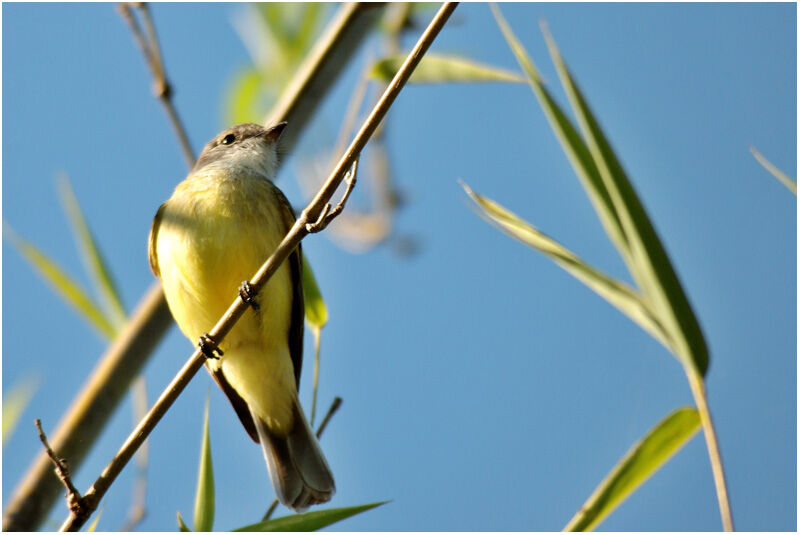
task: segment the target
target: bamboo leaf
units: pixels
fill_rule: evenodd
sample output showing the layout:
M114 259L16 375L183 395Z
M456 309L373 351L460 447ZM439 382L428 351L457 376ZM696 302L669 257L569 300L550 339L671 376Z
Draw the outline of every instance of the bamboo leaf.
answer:
M8 225L4 223L4 233L11 243L34 268L45 281L71 306L89 323L108 339L113 339L116 333L115 327L106 319L104 311L99 307L82 287L68 275L53 261L32 245L17 235Z
M418 83L483 82L501 82L524 83L525 79L515 73L495 67L478 63L468 58L452 55L427 54L420 62L409 79L409 83ZM396 55L376 61L371 70L370 77L386 82L391 81L407 56L403 55Z
M518 40L495 4L490 5L498 25L527 78L528 82L542 109L551 127L565 152L572 167L582 184L606 232L630 269L632 263L627 240L621 222L597 168L587 147L570 120L557 104L543 83L541 75L522 45Z
M598 525L623 501L690 440L700 428L700 418L695 408L682 408L673 412L652 429L636 444L631 448L602 482L564 529L564 531L591 531Z
M316 411L319 373L321 330L328 320L328 315L326 306L317 283L312 269L306 255L303 255L303 289L305 304L305 317L310 326L315 342L315 352L313 382L312 402L310 423L313 426L315 419Z
M667 335L644 301L637 292L624 283L606 275L588 264L562 245L492 200L476 193L463 182L462 186L478 207L482 216L501 230L518 240L544 254L565 270L598 294L640 326L666 347L669 347Z
M759 163L793 193L797 196L797 183L766 159L755 147L751 146L750 151Z
M315 531L350 517L388 503L384 501L365 505L316 511L277 518L249 525L233 530L238 532L243 531Z
M181 532L190 532L193 531L189 529L184 522L181 516L180 512L176 512L178 525Z
M215 497L213 469L209 431L209 397L207 397L205 409L202 445L198 474L194 513L194 530L200 532L212 532L215 509Z
M327 309L314 275L313 271L306 255L303 255L303 270L302 274L304 298L305 302L305 316L306 320L310 325L321 328L327 323L328 319Z
M25 408L28 406L38 387L38 380L29 377L15 383L9 391L5 392L3 396L2 407L2 440L3 446L13 433Z
M619 161L562 59L554 41L543 24L543 29L552 60L579 124L585 140L622 225L623 234L627 237L630 258L629 269L673 343L673 352L686 369L703 377L707 371L709 359L708 351L703 334L678 278L647 214Z
M262 116L263 113L259 106L262 95L261 89L262 81L261 76L256 69L248 69L241 72L234 77L228 92L227 106L230 122L234 124L246 122L251 122Z
M120 329L125 323L127 315L124 308L121 297L105 260L94 237L89 229L70 184L66 173L59 177L58 184L61 201L72 227L76 242L80 250L88 272L97 289L98 293L103 299L112 321L116 328Z

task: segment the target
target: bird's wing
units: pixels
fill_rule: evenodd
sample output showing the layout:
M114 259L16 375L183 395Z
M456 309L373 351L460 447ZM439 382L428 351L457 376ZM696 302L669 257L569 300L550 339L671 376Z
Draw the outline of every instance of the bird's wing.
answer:
M304 307L304 299L302 279L303 268L301 244L299 244L287 260L289 265L293 291L292 298L291 318L288 336L290 355L292 360L297 387L299 392L299 387L303 355ZM275 186L276 195L281 206L281 213L284 223L286 232L288 232L294 224L296 219L290 204L282 192Z
M207 369L230 402L241 422L249 435L254 442L258 443L259 439L249 407L242 397L236 392L228 382L223 373L221 366L214 370L207 365Z
M159 208L155 216L150 230L148 242L148 249L149 263L152 271L156 277L160 277L160 272L158 264L157 251L157 238L158 232L166 205L168 204L165 201Z

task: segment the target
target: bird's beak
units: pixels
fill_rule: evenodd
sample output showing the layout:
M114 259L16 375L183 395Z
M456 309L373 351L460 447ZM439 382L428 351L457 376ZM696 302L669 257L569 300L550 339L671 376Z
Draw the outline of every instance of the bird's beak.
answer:
M265 139L273 143L277 142L281 135L284 129L287 125L287 122L283 121L267 129L263 135Z

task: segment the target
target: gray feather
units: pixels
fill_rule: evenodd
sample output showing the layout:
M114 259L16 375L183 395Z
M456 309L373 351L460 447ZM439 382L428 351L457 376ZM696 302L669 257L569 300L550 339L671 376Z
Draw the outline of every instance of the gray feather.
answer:
M294 407L295 422L293 430L284 438L272 433L264 422L253 414L256 429L264 454L273 486L280 502L297 512L301 512L311 505L328 502L335 492L335 486L332 474L317 440L296 400Z

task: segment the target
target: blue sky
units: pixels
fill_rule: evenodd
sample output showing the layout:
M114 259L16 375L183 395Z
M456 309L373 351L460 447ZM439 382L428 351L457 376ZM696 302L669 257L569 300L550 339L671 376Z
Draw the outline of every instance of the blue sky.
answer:
M638 327L542 256L492 229L472 212L456 179L507 206L598 267L621 279L630 280L527 86L507 83L407 87L393 108L387 133L392 169L408 201L394 222L396 233L415 237L421 248L412 258L400 258L385 246L360 256L345 252L323 235L304 241L332 317L323 334L320 411L338 394L345 402L321 441L338 481L333 507L391 499L392 503L336 526L343 530L559 530L631 445L671 410L693 402L679 363ZM750 143L793 178L796 174L796 8L794 4L503 4L502 10L563 104L563 97L537 24L544 17L649 212L700 321L711 351L708 389L729 482L734 517L739 530L796 530L796 199L751 158ZM55 173L65 171L131 309L153 281L146 259L146 240L152 216L186 172L176 141L150 89L150 75L128 31L111 4L7 4L3 6L3 220L88 285L56 192ZM8 497L39 447L31 421L38 416L51 431L105 347L104 342L42 283L15 250L3 241L3 389L34 376L40 387L3 452L3 500ZM217 489L217 529L229 529L258 520L273 497L260 449L250 442L223 396L204 373L198 375L151 436L150 484L143 530L175 529L175 510L191 519L204 400L211 389L211 434ZM237 4L161 4L152 6L178 108L196 150L224 127L222 105L228 82L251 61L231 22L247 9ZM704 441L698 435L600 527L609 530L719 530L720 522ZM461 5L433 47L513 70L517 66L485 4ZM339 83L296 151L301 154L335 131L373 40L369 41ZM125 401L75 477L78 488L87 489L131 428L131 403ZM191 345L174 328L145 368L150 398L154 398L191 353ZM99 529L118 530L130 501L133 470L126 468L106 498ZM289 157L278 182L296 206L303 203L296 181L297 158ZM308 349L300 399L311 402L311 354ZM51 512L54 523L64 518L66 507L61 502Z

